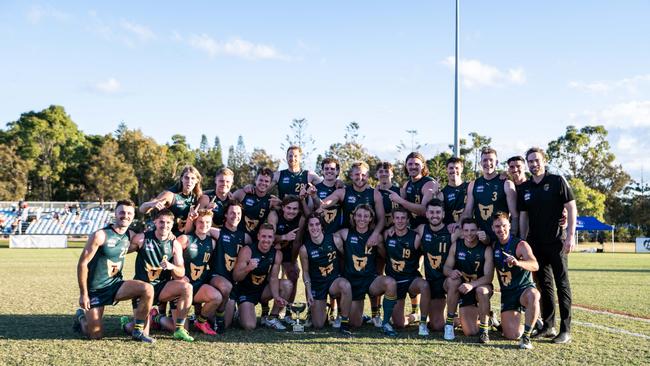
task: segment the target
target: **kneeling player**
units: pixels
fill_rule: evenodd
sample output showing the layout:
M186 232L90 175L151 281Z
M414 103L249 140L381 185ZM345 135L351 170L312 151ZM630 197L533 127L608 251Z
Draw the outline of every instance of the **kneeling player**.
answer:
M400 329L406 325L406 319L404 315L404 305L406 294L421 294L421 310L419 330L418 335L423 336L428 336L427 319L430 296L430 290L427 281L422 279L419 271L421 250L421 239L418 233L408 227L409 219L409 213L402 207L393 208L393 216L394 230L392 234L388 230L385 234L385 240L384 244L386 260L386 274L397 282L397 302L392 313L393 324Z
M352 287L352 303L350 311L350 325L354 327L362 326L365 297L369 295L371 299L384 295L383 305L384 315L381 325L383 333L389 336L397 336L390 323L390 319L397 299L397 284L393 278L383 275L377 275L376 263L378 250L383 250L383 246L369 246L367 242L372 232L370 225L373 221L373 210L369 205L363 204L356 207L353 212L352 223L353 228L340 230L336 233L343 244L340 249L344 254L345 277L349 280Z
M135 279L150 283L154 289L153 305L157 305L160 302L169 302L176 301L176 309L173 313L175 328L173 335L175 339L191 342L194 340L184 327L187 313L192 301L192 287L190 283L183 280L185 272L182 249L178 241L173 238L171 231L174 224L174 215L170 210L164 209L158 212L154 220L155 230L138 234L132 239L130 250L138 250L135 266ZM131 333L133 325L128 321L128 317L122 317L120 320L122 327L127 333ZM139 308L138 301L133 300L134 309ZM147 322L146 331L149 326Z
M342 248L343 244L340 238L334 234L323 234L324 221L318 214L312 213L307 220L307 228L308 234L305 239L304 244L299 251L300 259L303 270L303 279L307 301L310 308L312 323L315 328L319 329L323 327L327 318L326 309L326 302L328 293L333 298L340 298L339 312L341 316L340 332L347 335L351 334L349 327L349 314L352 298L352 291L349 281L340 276L339 260L337 254L337 248Z
M73 329L81 332L91 339L100 339L103 335L102 317L105 305L113 305L122 300L137 298L140 304L135 311L135 326L131 336L136 340L149 343L155 342L144 330L149 309L152 304L154 291L151 285L142 281L122 279L122 270L126 254L130 246L130 238L134 233L128 229L134 217L135 205L131 200L117 201L115 212L115 222L110 225L91 234L86 245L79 258L77 273L80 292L79 304L81 308L75 313Z
M494 268L492 248L480 243L477 236L478 226L475 220L470 218L464 218L461 223L463 239L458 239L451 247L443 271L447 278L444 284L447 295L447 308L448 313L444 331L444 338L449 341L454 339L453 321L456 307L460 304L460 318L463 331L466 336L479 334L480 343L489 343L488 320L490 309L490 299L493 293L492 284Z
M275 300L270 316L262 319L263 325L278 330L286 329L277 318L281 308L287 305L287 300L292 290L292 285L289 280L279 279L280 266L282 261L282 253L274 248L274 228L272 224L265 223L260 226L257 236L258 242L242 248L239 252L232 277L237 283L234 289L235 297L239 307L239 323L246 331L255 329L257 321L254 307L261 301Z
M499 212L493 215L492 228L497 238L494 250L494 263L497 273L501 291L501 323L504 336L509 339L518 339L521 335L520 348L525 349L532 349L532 344L530 340L533 325L539 316L540 310L539 302L540 294L533 282L531 272L537 271L539 267L536 259L528 243L510 235L510 224L507 213ZM525 311L525 323L522 335L521 326L521 311Z

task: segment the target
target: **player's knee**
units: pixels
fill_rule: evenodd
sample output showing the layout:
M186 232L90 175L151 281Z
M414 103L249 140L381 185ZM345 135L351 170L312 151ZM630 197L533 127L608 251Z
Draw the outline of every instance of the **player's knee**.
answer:
M293 283L289 280L283 279L282 281L281 279L280 286L281 290L282 290L287 293L292 291L293 287Z
M503 327L503 336L508 339L510 340L514 340L519 338L520 336L518 326L517 329L514 329L510 327Z
M103 333L101 329L88 329L87 338L90 340L99 340L103 338Z
M488 288L482 286L477 288L476 289L476 293L477 297L485 299L486 298L489 296L490 292Z
M342 294L351 294L351 286L350 282L346 280L342 280L339 284L339 288Z
M249 322L247 321L242 321L241 323L242 329L244 329L246 331L251 331L255 329L256 327L256 323L253 321Z
M152 285L147 283L143 283L142 292L144 298L153 298L154 294L154 289Z
M528 294L529 302L529 303L531 306L536 303L538 303L541 297L541 296L538 290L536 289L531 289Z

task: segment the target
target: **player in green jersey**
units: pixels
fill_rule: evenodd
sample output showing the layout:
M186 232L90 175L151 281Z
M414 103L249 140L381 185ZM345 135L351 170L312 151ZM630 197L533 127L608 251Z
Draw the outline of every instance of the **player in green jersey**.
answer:
M113 305L120 301L135 298L139 300L139 305L135 312L135 326L131 336L137 340L149 343L155 342L144 329L149 309L152 304L154 292L150 284L137 280L122 280L122 273L125 257L130 246L130 237L136 235L129 229L135 214L135 204L129 200L117 201L115 209L115 219L114 223L91 234L80 256L77 268L77 275L80 292L79 303L80 307L75 314L73 328L91 339L100 339L103 335L102 319L105 305Z
M493 251L491 247L480 243L478 237L478 226L475 219L466 218L461 221L463 238L455 241L451 246L443 268L443 272L447 278L444 283L444 287L447 293L447 317L444 332L444 339L449 340L455 339L453 324L456 308L460 304L460 320L462 325L463 333L467 336L478 334L481 343L489 343L488 320L490 309L490 298L493 294L492 283L494 273L493 256Z
M501 292L501 323L504 336L509 339L517 339L521 337L520 348L525 349L532 349L532 344L530 340L532 330L536 320L540 314L540 293L535 287L531 273L539 269L538 263L529 244L525 241L510 235L510 225L509 218L507 213L500 212L493 215L493 230L497 238L494 250L494 261ZM521 326L521 314L525 310L525 318L523 332Z

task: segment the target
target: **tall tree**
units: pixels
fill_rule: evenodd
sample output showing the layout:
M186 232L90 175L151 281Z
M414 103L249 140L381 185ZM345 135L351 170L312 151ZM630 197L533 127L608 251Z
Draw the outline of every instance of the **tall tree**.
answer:
M310 161L311 156L316 150L314 137L307 133L308 121L304 118L299 119L293 119L289 127L291 132L285 138L285 142L281 146L284 151L290 146L299 146L302 150L302 156L305 161Z
M476 176L478 176L480 172L479 166L480 158L480 153L482 149L490 144L492 140L492 138L486 136L482 136L475 132L468 133L472 142L471 147L474 157L474 166L473 170Z
M420 151L422 147L427 144L421 144L417 139L417 130L405 130L409 136L409 141L405 142L404 140L400 140L400 143L396 147L398 152L402 153L406 152L406 154L416 151Z
M178 178L183 167L187 165L195 165L195 155L188 144L185 136L178 134L172 135L172 143L167 145L168 147L167 152L166 175L169 178L167 182L169 184L173 184Z
M591 188L587 186L578 178L571 178L569 182L574 194L578 211L581 216L593 216L602 221L604 220L605 206L605 195L597 190Z
M250 156L249 164L251 168L251 173L256 174L261 168L268 168L274 171L278 169L280 163L280 159L275 159L262 148L254 148L254 149Z
M239 135L236 147L234 146L230 146L228 156L228 166L235 173L233 187L241 187L247 184L251 183L251 171L249 163L249 156L246 150L243 137Z
M105 201L117 200L131 197L138 187L138 183L132 166L126 162L124 157L119 151L119 146L116 140L109 135L107 135L98 153L91 156L89 163L89 168L86 172L85 176L88 187L81 197L85 199Z
M215 146L211 147L207 146L207 138L206 136L205 141L206 147L204 151L203 147L196 151L196 167L204 176L204 185L209 186L211 182L217 171L223 167L223 164L221 148L218 137L215 138ZM201 145L204 143L203 138L206 135L203 135Z
M28 164L20 156L16 154L15 149L5 144L0 144L0 161L3 161L0 165L0 200L7 201L12 201L24 199L27 192L28 184L27 174L28 172Z
M357 161L365 161L370 167L370 172L371 182L374 182L374 166L381 160L376 156L371 155L361 143L360 128L359 124L356 122L350 122L346 128L345 135L344 134L345 142L343 143L337 143L330 145L329 149L325 152L325 157L329 157L337 159L340 163L342 176L347 180L348 180L347 174L351 164Z

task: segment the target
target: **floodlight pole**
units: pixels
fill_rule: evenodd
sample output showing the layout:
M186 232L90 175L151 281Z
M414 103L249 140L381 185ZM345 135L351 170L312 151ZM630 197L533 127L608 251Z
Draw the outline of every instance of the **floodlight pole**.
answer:
M458 76L459 72L458 68L459 52L459 44L458 40L459 28L459 1L461 0L456 0L456 11L455 34L455 78L454 101L454 157L460 157L459 144L459 121L458 116L459 112L458 107Z

